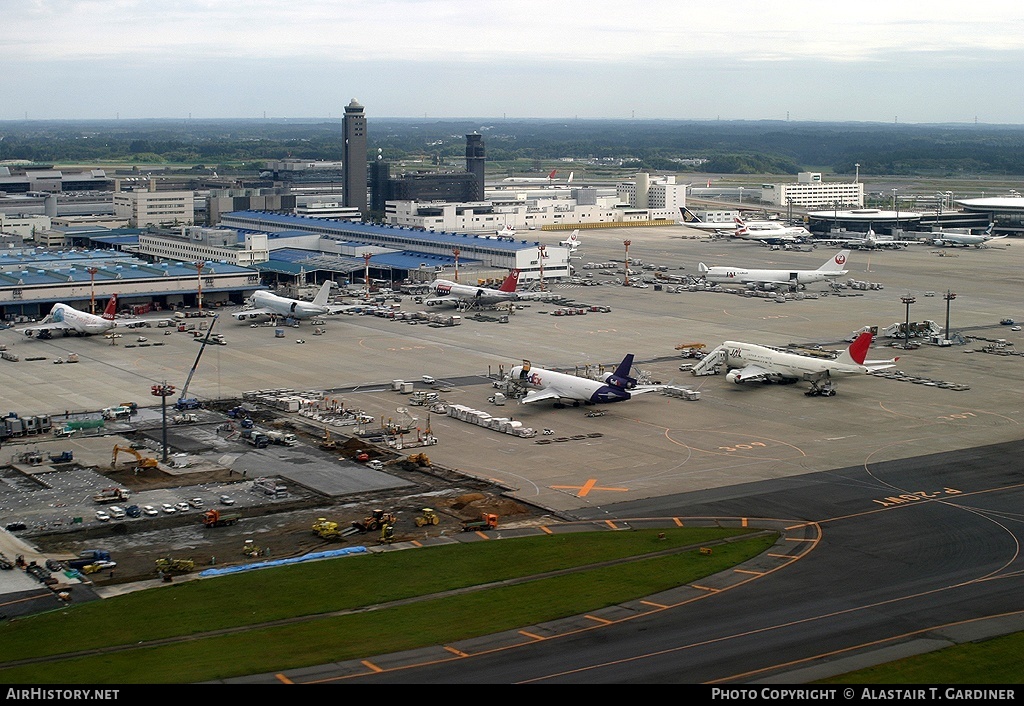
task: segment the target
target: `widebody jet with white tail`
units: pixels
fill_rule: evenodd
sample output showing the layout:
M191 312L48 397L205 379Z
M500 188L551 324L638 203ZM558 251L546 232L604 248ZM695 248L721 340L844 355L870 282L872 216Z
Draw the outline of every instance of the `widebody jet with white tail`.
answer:
M281 317L299 319L306 319L329 314L339 313L349 307L345 305L333 305L328 302L330 290L334 283L328 279L322 285L312 301L306 301L280 296L267 291L258 291L253 294L247 307L232 314L235 319L241 321L265 317Z

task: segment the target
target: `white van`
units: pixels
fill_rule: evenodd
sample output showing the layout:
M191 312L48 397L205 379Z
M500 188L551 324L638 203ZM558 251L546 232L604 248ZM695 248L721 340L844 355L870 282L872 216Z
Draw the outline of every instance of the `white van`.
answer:
M108 512L112 519L124 519L126 516L125 510L118 506L111 506L108 508Z

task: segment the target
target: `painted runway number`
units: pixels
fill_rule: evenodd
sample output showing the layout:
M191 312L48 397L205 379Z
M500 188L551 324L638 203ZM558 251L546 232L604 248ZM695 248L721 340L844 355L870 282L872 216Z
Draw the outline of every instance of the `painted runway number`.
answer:
M720 446L718 449L725 452L732 452L742 450L751 450L755 448L764 448L768 445L762 442L752 442L748 444L736 444L732 446Z
M884 507L890 507L925 500L937 498L942 496L957 495L962 493L962 491L946 487L939 491L930 493L924 491L920 491L912 493L906 493L881 499L876 499L872 501Z
M973 418L977 416L975 413L969 412L962 412L938 417L939 419L946 420L966 419Z

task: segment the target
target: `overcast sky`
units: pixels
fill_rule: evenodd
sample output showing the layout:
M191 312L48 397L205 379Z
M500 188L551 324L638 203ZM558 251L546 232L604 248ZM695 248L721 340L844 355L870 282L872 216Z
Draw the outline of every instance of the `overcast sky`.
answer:
M338 117L352 97L365 105L367 117L602 118L987 123L1024 124L1024 3L1004 1L816 0L612 0L237 0L0 0L0 119Z

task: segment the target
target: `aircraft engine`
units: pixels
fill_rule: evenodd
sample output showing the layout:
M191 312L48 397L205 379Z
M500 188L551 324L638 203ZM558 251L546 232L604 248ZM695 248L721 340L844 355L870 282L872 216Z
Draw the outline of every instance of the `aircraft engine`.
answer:
M741 384L744 382L739 371L734 370L727 373L726 378L727 381L737 384Z
M636 380L633 378L623 378L612 374L607 377L605 381L608 385L622 389L633 389L636 385Z
M940 239L936 239L932 241L932 245L938 246L942 246L946 245L946 242Z

